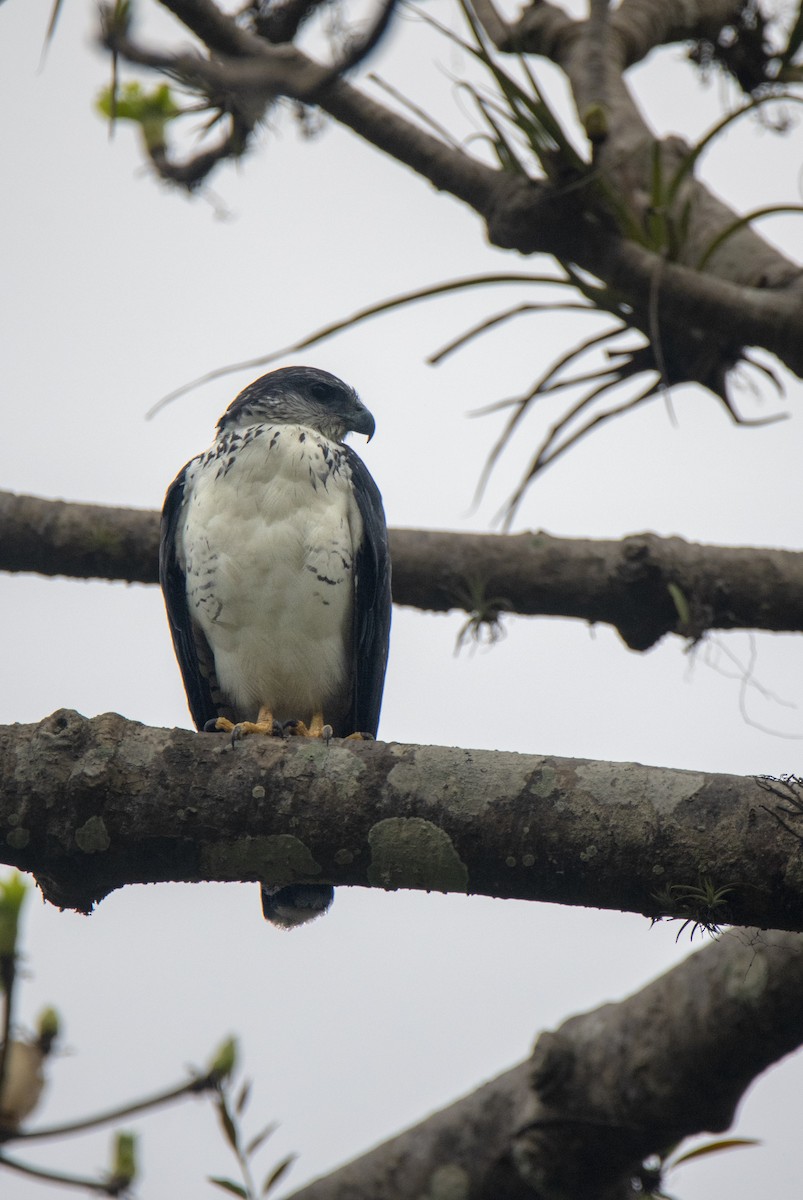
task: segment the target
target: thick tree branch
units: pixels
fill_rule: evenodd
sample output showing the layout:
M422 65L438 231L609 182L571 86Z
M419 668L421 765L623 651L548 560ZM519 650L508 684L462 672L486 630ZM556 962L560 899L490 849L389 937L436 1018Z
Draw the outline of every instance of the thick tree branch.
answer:
M506 613L571 617L614 625L630 648L644 651L666 633L697 639L710 629L748 628L790 632L803 631L803 553L772 549L705 546L646 533L615 541L561 539L542 533L491 535L393 529L391 533L394 602L440 613L460 608L490 622ZM0 570L157 583L159 516L155 512L69 503L0 492Z
M621 66L629 67L642 60L657 47L703 38L715 39L723 27L736 22L740 11L744 8L744 0L686 0L680 5L668 5L662 0L624 0L611 14L611 30L621 42Z
M609 29L617 45L614 52L623 69L634 65L658 47L701 38L715 38L721 29L736 18L744 0L684 0L684 4L668 4L663 0L624 0L610 12ZM484 17L491 0L480 0L476 7L490 36L500 50L516 50L546 57L563 66L570 45L583 34L583 21L572 21L561 9L543 0L536 0L523 9L517 23L500 28L497 23L486 24Z
M46 897L59 906L87 910L111 890L133 882L220 880L331 881L335 884L464 892L686 917L702 924L751 924L803 930L803 870L797 784L763 785L740 777L532 755L392 744L247 738L233 749L227 736L148 728L111 713L91 720L63 709L37 725L0 726L0 838L3 861L34 873Z
M244 29L208 0L163 0L210 49L209 57L146 51L120 32L110 44L121 56L180 78L209 96L212 105L241 118L243 137L232 142L237 153L262 108L281 95L317 106L370 143L475 210L484 220L493 244L525 254L544 252L593 272L608 285L614 301L631 305L630 323L646 335L651 349L640 370L657 369L667 385L695 380L720 397L735 417L727 392L727 375L748 346L762 346L803 378L803 343L797 334L803 319L803 284L799 266L782 255L686 171L668 202L654 196L656 141L624 81L627 68L661 38L714 35L719 21L730 19L738 6L717 0L687 4L681 17L651 18L658 10L650 0L632 0L610 15L602 47L592 21L570 21L548 4L536 4L509 33L490 0L481 0L479 11L494 39L506 49L547 54L566 72L581 121L587 126L593 109L594 162L585 169L574 159L563 171L547 170L547 180L491 167L378 102L338 76L340 65L322 66L291 45L277 46ZM662 196L666 196L690 149L673 137L660 144ZM218 160L221 147L186 164L173 163L165 152L155 164L168 177L197 184L199 170ZM663 240L654 233L656 221L664 222ZM708 253L725 229L730 234ZM604 77L604 99L598 92Z
M754 1077L803 1043L803 940L799 935L734 931L691 957L625 1001L570 1018L558 1030L540 1035L531 1059L360 1158L295 1193L291 1200L411 1200L444 1194L491 1200L617 1200L634 1194L631 1181L648 1155L664 1153L682 1138L701 1131L723 1131L730 1123L741 1095Z

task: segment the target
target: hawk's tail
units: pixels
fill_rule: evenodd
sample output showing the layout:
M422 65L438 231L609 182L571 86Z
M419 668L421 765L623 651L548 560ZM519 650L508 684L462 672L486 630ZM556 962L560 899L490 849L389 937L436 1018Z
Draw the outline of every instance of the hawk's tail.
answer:
M263 885L261 890L263 916L271 923L279 928L290 929L314 919L328 910L334 898L334 888L330 885L319 885L300 884L281 887L271 887Z

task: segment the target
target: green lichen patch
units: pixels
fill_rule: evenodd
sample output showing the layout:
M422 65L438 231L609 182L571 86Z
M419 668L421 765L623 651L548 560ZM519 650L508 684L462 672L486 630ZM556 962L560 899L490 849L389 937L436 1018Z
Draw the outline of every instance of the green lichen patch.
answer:
M201 867L213 878L231 879L254 877L263 878L272 884L281 885L308 880L321 874L321 867L312 856L306 844L292 835L281 834L265 836L244 837L228 843L209 845L203 848L201 855Z
M74 836L76 844L81 851L88 854L107 851L110 845L110 838L103 819L96 815L88 819L82 826L75 830Z
M376 823L367 834L372 857L367 872L368 883L388 889L403 888L464 892L468 891L468 870L458 855L450 838L441 828L422 818L391 817Z
M28 844L30 840L30 830L20 827L10 829L5 838L7 844L14 849L19 850L24 849Z

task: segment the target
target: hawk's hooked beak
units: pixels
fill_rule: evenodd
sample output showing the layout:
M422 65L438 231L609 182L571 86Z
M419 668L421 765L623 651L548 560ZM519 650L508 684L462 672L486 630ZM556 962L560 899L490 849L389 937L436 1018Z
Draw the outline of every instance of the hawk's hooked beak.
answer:
M349 425L348 427L351 431L364 434L369 442L375 433L375 421L372 415L366 407L358 400L353 410L353 414L349 419Z

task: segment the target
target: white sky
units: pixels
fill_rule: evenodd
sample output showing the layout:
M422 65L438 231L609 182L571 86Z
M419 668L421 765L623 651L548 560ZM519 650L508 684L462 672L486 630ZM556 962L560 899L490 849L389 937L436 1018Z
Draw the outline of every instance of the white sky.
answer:
M195 391L149 423L143 414L161 394L211 368L267 352L383 296L481 270L542 270L546 264L491 251L473 214L334 126L309 145L283 117L246 162L213 178L214 203L168 191L147 173L130 130L121 127L112 142L91 107L108 69L91 45L94 7L78 0L67 3L43 71L38 64L51 1L8 0L0 9L1 122L6 182L0 194L3 246L0 486L43 496L155 508L181 464L210 441L215 420L253 371ZM20 1020L30 1022L46 1002L61 1009L70 1053L54 1062L43 1120L65 1119L167 1085L236 1031L254 1087L252 1127L274 1117L282 1125L260 1161L299 1152L287 1191L392 1134L525 1056L537 1031L637 988L689 952L675 931L629 915L478 899L341 890L328 918L287 937L262 923L256 886L131 887L108 898L89 920L29 901ZM612 631L569 621L512 619L495 649L453 656L462 619L397 610L381 733L387 739L623 760L740 774L798 770L803 660L799 637L718 635L693 656L674 640L640 656L627 651ZM498 419L467 419L468 411L523 388L590 325L567 316L524 317L434 370L422 360L470 323L522 297L498 291L420 306L339 337L298 360L330 369L355 385L377 419L378 435L363 452L394 525L486 530L556 409L529 423L476 511L471 498ZM703 541L799 547L800 418L759 430L735 429L709 396L690 390L673 398L674 423L663 401L604 429L561 461L528 494L516 526L572 536L614 537L647 529ZM90 715L109 710L155 725L191 725L156 589L0 576L1 721L36 721L63 705ZM797 1059L761 1080L742 1109L739 1131L766 1145L692 1164L669 1182L689 1200L793 1193L799 1182L797 1112L803 1069ZM142 1200L214 1193L204 1175L237 1173L209 1112L197 1103L141 1122ZM799 128L783 139L745 122L707 154L705 177L739 209L799 199ZM370 66L465 134L468 104L449 81L462 64L455 51L407 18ZM679 93L690 77L678 51L641 69L639 85L657 129L698 136L715 120L725 95L720 83ZM110 1134L105 1133L28 1155L76 1172L103 1166ZM793 381L784 400L742 392L747 415L797 408L802 388ZM799 217L765 221L764 230L799 256L803 242ZM756 678L775 698L741 687L730 654L743 663L756 653ZM33 1200L46 1189L14 1179L13 1196Z

